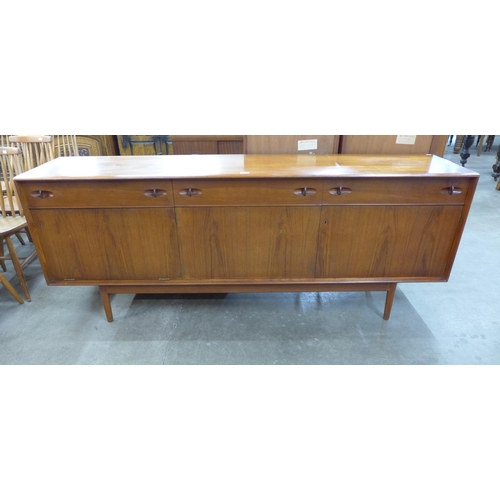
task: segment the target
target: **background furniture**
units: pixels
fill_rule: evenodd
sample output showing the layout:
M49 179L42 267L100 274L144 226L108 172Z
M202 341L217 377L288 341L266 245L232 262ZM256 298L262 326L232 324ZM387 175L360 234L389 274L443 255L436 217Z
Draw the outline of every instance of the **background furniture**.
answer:
M76 138L79 152L79 156L114 156L119 154L116 140L116 136L106 135L76 135Z
M405 137L414 137L414 144L406 144L402 142L402 136L392 135L345 135L340 137L340 141L339 152L343 154L385 154L390 155L395 154L399 155L418 154L432 154L443 157L445 150L448 136L425 135L407 136ZM401 140L398 144L398 136Z
M384 319L389 317L397 282L446 281L449 277L479 175L439 157L424 155L392 157L345 155L259 155L153 156L146 162L132 156L98 160L81 157L60 158L17 177L16 181L47 283L55 285L99 285L107 319L112 320L110 293L141 293L378 290L387 291Z
M493 135L478 135L476 144L477 150L477 156L480 156L482 151L482 147L485 140L486 140L486 144L485 149L486 152L491 151L495 136ZM453 153L458 154L462 148L465 135L457 135L455 141ZM450 136L450 145L451 143L451 138L454 136Z
M496 186L496 190L500 190L500 145L499 145L496 156L496 161L495 163L492 167L493 172L492 175L495 181L498 181Z
M169 154L168 147L168 136L164 135L122 135L117 137L117 141L120 155L164 155Z
M334 154L338 152L339 144L339 136L333 135L248 135L246 138L246 154L308 154L312 153L317 154ZM306 144L309 141L316 141L315 147L311 147ZM299 140L305 149L299 150Z
M0 282L11 294L20 304L23 304L24 302L20 295L18 293L3 274L4 273L0 272Z
M2 247L0 254L0 261L11 260L17 276L23 289L26 299L30 301L30 295L26 280L22 269L26 266L37 256L35 249L27 257L19 257L11 240L11 236L27 229L27 223L23 213L22 205L14 202L16 193L13 178L22 173L21 156L21 152L19 148L3 146L0 150L0 168L5 184L5 196L0 196L0 244ZM3 246L3 241L6 242L9 254L8 257L4 255ZM7 287L11 293L11 289ZM4 280L1 281L5 284Z
M238 154L242 153L251 154L337 154L434 154L443 157L448 136L414 136L415 144L399 144L397 135L380 135L376 136L364 135L251 135L244 136L204 135L173 135L155 136L151 135L135 136L117 136L120 155L154 155L177 154ZM312 141L317 140L317 148L307 148L300 150L298 146L298 141Z
M9 137L9 141L12 146L17 147L22 150L22 155L23 171L29 170L49 161L54 158L53 144L51 135L13 135Z
M53 137L54 157L63 156L79 156L77 141L75 135L54 135Z
M217 136L205 135L170 135L172 146L172 154L240 154L245 152L245 136L221 135Z

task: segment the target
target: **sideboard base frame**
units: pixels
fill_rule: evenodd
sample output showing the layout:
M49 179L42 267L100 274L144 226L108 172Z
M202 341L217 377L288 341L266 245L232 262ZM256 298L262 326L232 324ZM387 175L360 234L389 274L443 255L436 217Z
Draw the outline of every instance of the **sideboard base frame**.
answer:
M387 291L383 316L383 320L389 320L397 285L397 283L375 282L377 283L336 283L330 284L310 283L292 284L288 283L264 284L259 283L251 284L199 284L195 285L187 284L159 285L100 285L99 290L108 323L113 321L113 315L111 306L110 295L119 294L155 294L170 293L174 294L189 293L240 293L245 292L249 293L266 292L348 292L371 291Z

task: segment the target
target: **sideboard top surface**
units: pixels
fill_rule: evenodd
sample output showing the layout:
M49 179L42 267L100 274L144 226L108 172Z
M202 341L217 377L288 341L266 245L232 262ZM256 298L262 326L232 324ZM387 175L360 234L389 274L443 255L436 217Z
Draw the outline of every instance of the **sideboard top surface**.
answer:
M389 156L385 155L296 155L292 154L266 155L262 154L246 155L228 155L119 156L111 156L61 157L15 177L20 181L42 180L91 179L116 179L163 178L167 179L200 178L280 178L358 176L391 177L418 176L428 177L458 175L456 176L478 177L477 173L462 167L448 160L432 155Z

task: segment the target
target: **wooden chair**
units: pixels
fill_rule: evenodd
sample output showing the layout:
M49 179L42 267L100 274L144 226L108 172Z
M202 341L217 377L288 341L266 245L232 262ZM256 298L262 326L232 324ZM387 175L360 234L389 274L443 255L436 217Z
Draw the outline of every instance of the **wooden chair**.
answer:
M21 205L16 206L14 202L15 198L15 186L13 180L15 176L21 173L23 169L21 161L21 152L19 148L9 147L0 147L0 167L6 186L6 195L0 197L0 240L1 244L0 261L4 263L3 267L5 271L5 260L11 260L14 266L15 271L23 289L25 297L29 301L31 300L23 269L27 265L36 257L36 250L33 250L27 257L19 257L11 240L11 236L27 230L27 223L23 214L23 210ZM9 254L8 257L4 255L3 246L3 239L6 242ZM1 283L5 284L4 279Z
M23 161L23 171L29 170L49 161L54 159L53 141L51 135L28 135L20 136L13 135L8 137L11 146L21 149Z
M77 144L76 135L53 135L54 155L55 157L64 156L79 156L78 146Z

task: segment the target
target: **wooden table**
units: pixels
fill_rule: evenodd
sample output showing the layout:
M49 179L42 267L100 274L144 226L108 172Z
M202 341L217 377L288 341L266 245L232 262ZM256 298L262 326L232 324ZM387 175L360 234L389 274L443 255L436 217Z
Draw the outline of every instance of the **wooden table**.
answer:
M397 282L447 282L479 177L472 171L433 155L395 156L329 155L181 155L177 156L84 157L59 158L19 176L15 180L47 283L65 286L91 285L99 286L108 322L113 320L109 294L120 293L189 293L323 291L387 291L384 319L389 318Z

